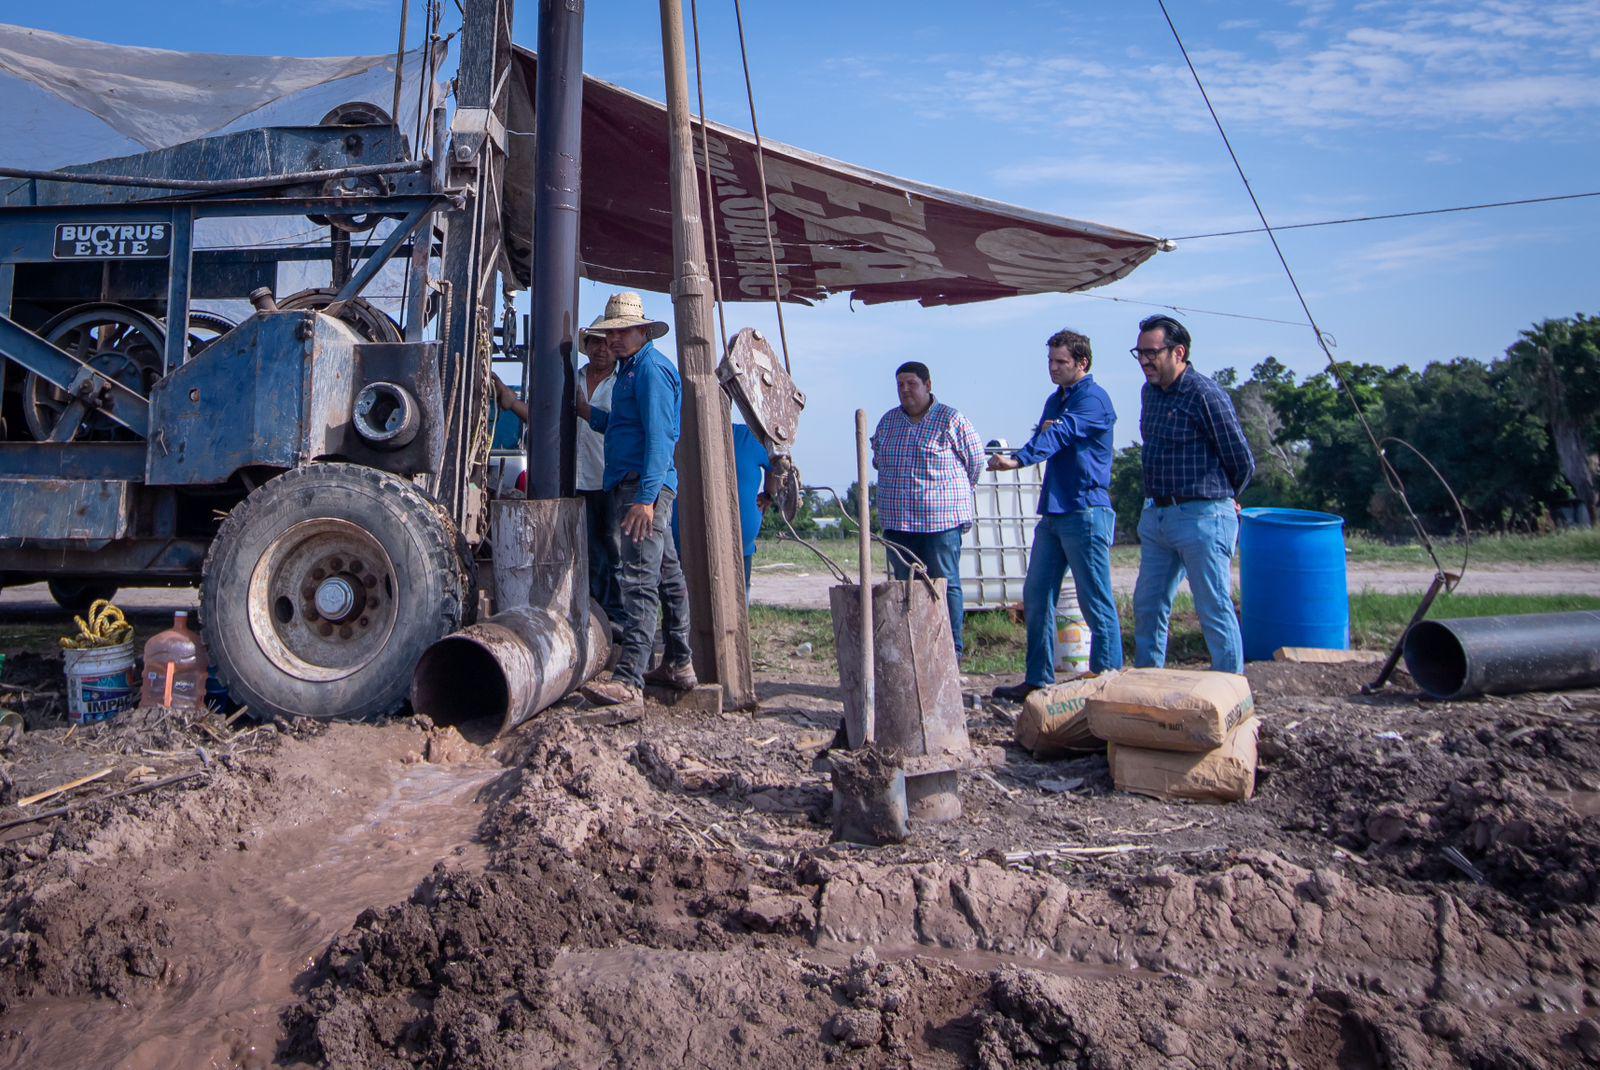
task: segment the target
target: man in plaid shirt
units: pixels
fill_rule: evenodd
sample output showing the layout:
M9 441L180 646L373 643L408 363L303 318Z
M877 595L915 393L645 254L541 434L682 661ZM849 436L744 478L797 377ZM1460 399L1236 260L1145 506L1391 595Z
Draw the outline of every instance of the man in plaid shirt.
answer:
M1190 335L1182 323L1162 314L1143 320L1134 353L1148 381L1142 390L1141 435L1145 504L1138 527L1142 559L1134 594L1136 667L1164 666L1171 609L1179 584L1187 576L1215 671L1243 672L1242 640L1232 598L1231 562L1238 535L1238 498L1254 472L1255 461L1229 396L1221 387L1189 366Z
M954 408L936 401L932 393L929 368L921 362L909 361L897 368L896 381L900 405L881 417L872 439L874 466L878 470L877 507L886 540L905 549L927 566L930 576L947 580L947 603L955 649L959 658L963 653L963 600L959 559L962 537L974 519L973 490L985 466L984 447L970 421ZM891 572L896 579L907 579L910 566L891 550L888 555Z

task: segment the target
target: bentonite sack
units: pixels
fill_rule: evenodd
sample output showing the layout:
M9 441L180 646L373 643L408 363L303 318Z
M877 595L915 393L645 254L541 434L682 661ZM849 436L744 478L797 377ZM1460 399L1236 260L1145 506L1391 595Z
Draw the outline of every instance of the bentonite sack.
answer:
M1253 794L1257 761L1257 736L1260 721L1252 717L1228 733L1221 747L1204 753L1190 753L1148 749L1111 744L1108 748L1108 759L1116 790L1148 795L1161 800L1185 800L1207 802L1228 802L1249 799Z
M1075 752L1098 751L1103 742L1089 730L1086 702L1119 673L1115 670L1041 688L1028 696L1015 724L1015 739L1036 758L1047 759Z
M1096 736L1110 743L1161 750L1200 752L1219 747L1229 732L1252 716L1253 702L1248 680L1242 675L1204 671L1140 668L1122 673L1088 700L1089 727Z

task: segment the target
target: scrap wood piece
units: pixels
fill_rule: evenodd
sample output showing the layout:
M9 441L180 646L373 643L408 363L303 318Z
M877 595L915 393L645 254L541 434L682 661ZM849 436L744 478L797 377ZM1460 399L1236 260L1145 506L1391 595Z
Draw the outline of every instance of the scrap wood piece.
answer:
M137 785L61 806L32 815L0 822L0 831L27 824L65 815L98 802L147 792L204 776L204 770L195 770L187 773L177 774L159 780Z
M114 767L106 767L96 772L65 783L19 800L17 806L25 807L85 785L109 775L114 771Z
M1007 852L1004 857L1008 864L1022 863L1037 858L1099 858L1136 852L1151 850L1150 845L1125 844L1079 847L1067 846L1049 847L1037 849Z

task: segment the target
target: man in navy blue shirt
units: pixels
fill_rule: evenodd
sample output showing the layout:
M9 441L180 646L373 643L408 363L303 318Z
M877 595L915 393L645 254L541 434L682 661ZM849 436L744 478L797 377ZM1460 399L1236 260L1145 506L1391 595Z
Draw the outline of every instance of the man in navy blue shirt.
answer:
M1058 596L1066 570L1070 567L1082 611L1091 631L1090 671L1097 673L1121 668L1123 661L1121 630L1112 589L1110 550L1115 535L1115 513L1109 496L1116 415L1109 396L1091 376L1092 350L1088 337L1063 329L1047 340L1048 373L1057 388L1046 401L1037 431L1014 456L992 455L987 466L995 471L1046 463L1024 593L1028 645L1024 682L994 689L994 697L1019 701L1032 692L1055 682Z
M1170 615L1177 589L1186 574L1215 671L1243 672L1242 640L1232 598L1231 562L1238 535L1238 499L1253 474L1255 461L1229 396L1221 387L1189 366L1190 334L1179 321L1159 314L1142 321L1134 354L1147 378L1142 391L1141 431L1145 503L1138 528L1142 557L1134 597L1136 667L1161 667L1165 663Z
M602 334L619 362L609 410L591 407L579 393L576 414L604 437L603 488L613 494L613 516L620 527L622 616L620 656L609 680L596 681L584 689L584 694L600 705L639 704L659 616L665 636L665 658L649 679L687 690L696 686L689 642L689 608L687 586L669 526L678 484L674 454L680 431L682 387L678 371L652 343L669 331L665 322L646 319L640 295L622 292L609 298L603 318L588 329Z

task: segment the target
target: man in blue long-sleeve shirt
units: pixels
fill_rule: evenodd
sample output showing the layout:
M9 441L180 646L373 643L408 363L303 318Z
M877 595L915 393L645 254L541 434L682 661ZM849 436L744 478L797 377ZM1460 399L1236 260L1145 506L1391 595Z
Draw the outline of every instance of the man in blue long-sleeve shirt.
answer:
M1123 663L1121 630L1112 589L1110 550L1115 534L1115 513L1109 496L1116 415L1108 394L1091 377L1092 349L1087 336L1065 329L1047 339L1048 372L1057 389L1047 398L1037 431L1013 457L992 456L987 466L992 470L1006 470L1046 462L1038 510L1042 517L1036 526L1023 593L1028 643L1024 682L994 689L994 697L1019 701L1032 692L1055 682L1056 613L1060 587L1070 565L1080 605L1091 632L1090 670L1097 673L1120 668Z
M1141 416L1143 477L1146 502L1138 525L1142 558L1134 595L1136 667L1161 667L1165 663L1170 615L1177 588L1187 574L1214 671L1243 672L1242 638L1232 599L1231 561L1238 534L1238 500L1254 471L1255 461L1229 396L1218 384L1191 368L1189 361L1191 335L1179 321L1161 314L1141 322L1137 345L1132 351L1145 374Z
M592 408L579 396L577 414L605 436L602 487L612 494L612 515L620 520L622 620L619 659L609 679L590 684L583 693L600 705L640 703L658 618L663 621L665 660L648 678L685 690L696 686L689 643L689 608L687 586L669 527L678 484L674 455L680 432L682 389L678 371L652 343L669 331L666 323L647 319L638 293L618 293L609 298L603 318L588 329L602 334L619 362L609 410Z

